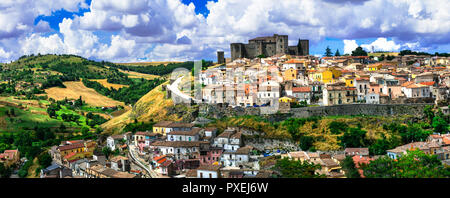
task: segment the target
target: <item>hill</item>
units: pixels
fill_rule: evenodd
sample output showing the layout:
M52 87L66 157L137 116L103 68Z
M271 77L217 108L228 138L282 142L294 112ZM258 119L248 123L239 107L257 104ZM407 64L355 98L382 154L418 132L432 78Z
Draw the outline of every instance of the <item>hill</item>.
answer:
M120 116L116 117L105 123L101 126L106 133L119 133L127 124L132 123L136 119L139 121L147 122L151 120L155 121L168 120L179 121L181 120L178 116L174 115L168 115L166 108L174 106L173 101L165 98L165 93L162 89L162 86L167 84L167 82L160 85L145 95L140 99L136 103L131 110L125 113Z
M93 89L86 87L82 82L78 81L72 81L68 82L63 82L66 88L54 87L45 90L49 98L52 98L56 100L62 100L66 98L69 99L77 99L81 96L84 101L89 104L93 106L97 106L101 107L106 106L124 106L125 108L129 107L125 105L125 103L117 101L100 94Z

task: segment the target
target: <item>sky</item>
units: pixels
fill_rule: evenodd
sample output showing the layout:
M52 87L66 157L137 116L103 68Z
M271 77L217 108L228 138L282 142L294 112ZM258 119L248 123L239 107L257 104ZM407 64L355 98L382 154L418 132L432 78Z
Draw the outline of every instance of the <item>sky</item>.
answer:
M450 13L446 8L450 7L450 0L284 0L280 1L270 0L124 0L0 0L0 62L11 62L23 55L38 54L76 54L90 59L117 62L181 61L206 59L216 60L216 51L225 51L225 56L230 57L230 43L247 43L249 39L260 36L270 36L274 34L289 34L289 45L296 45L299 39L310 39L310 55L323 56L328 45L333 52L339 50L341 54L350 53L359 45L368 51L398 51L406 49L429 52L450 52Z

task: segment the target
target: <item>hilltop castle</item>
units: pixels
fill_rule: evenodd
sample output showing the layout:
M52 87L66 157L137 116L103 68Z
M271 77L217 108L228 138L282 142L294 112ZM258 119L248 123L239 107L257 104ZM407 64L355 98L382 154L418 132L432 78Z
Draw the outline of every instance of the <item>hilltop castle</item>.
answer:
M278 54L301 55L309 55L309 40L299 40L298 45L296 46L288 46L288 35L281 35L275 34L272 36L263 37L259 37L249 40L249 44L237 43L231 43L231 56L232 60L240 58L255 58L260 55L264 55L267 57L272 56Z

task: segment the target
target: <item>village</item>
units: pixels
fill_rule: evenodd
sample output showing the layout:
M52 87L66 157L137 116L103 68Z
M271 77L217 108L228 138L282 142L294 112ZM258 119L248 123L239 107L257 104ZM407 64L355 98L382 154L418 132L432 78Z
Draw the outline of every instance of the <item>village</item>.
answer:
M301 41L297 49L288 47L296 52L276 54L267 57L263 54L257 57L236 56L232 46L233 58L224 59L223 52L218 52L219 66L200 71L198 79L202 87L201 99L194 99L189 92L178 91L180 80L174 81L166 89L171 92L167 96L178 97L199 102L213 104L225 104L232 107L265 107L277 104L284 108L300 108L308 106L331 106L347 104L408 104L421 103L434 104L445 115L449 115L450 58L430 55L403 55L389 56L389 60L382 60L378 57L366 55L331 56L319 57L299 53ZM309 162L321 166L316 172L329 178L345 178L345 172L342 168L342 161L347 157L351 157L356 168L380 157L379 155L369 156L369 148L348 148L338 151L303 151L297 146L274 149L262 149L246 144L245 135L260 132L238 127L229 127L222 131L212 127L200 127L192 123L162 121L155 124L146 131L128 132L123 134L110 136L102 143L92 140L63 141L59 146L53 146L49 152L52 158L52 165L40 171L40 178L268 178L278 175L273 170L274 163L266 163L262 166L261 161L271 156ZM412 150L420 150L427 154L437 155L438 159L448 166L450 162L450 134L432 134L425 141L413 142L387 150L387 156L394 160ZM5 164L12 164L21 162L19 150L6 150L0 157ZM359 169L360 176L364 177L363 172ZM255 40L264 40L264 36Z

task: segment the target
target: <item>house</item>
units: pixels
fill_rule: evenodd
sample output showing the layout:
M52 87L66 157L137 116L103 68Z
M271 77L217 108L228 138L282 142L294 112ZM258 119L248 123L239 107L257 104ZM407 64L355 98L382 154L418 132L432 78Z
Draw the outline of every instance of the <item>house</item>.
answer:
M197 170L197 178L219 178L221 177L220 170L220 166L218 165L201 165Z
M117 171L113 169L109 168L107 168L99 164L93 166L91 166L87 168L86 169L87 178L138 178L138 176L137 175L125 172Z
M298 71L300 70L290 68L290 69L285 70L283 73L283 80L286 81L290 81L295 80L302 74Z
M64 166L54 163L48 167L41 169L40 174L40 178L61 178L72 177L72 170Z
M235 151L231 151L229 150L224 152L220 160L222 165L226 167L230 167L228 166L234 167L238 167L242 168L243 167L245 163L249 162L250 154L250 153L253 148L249 146L245 146L240 148Z
M305 64L305 62L300 60L290 59L292 60L286 61L287 62L283 63L282 70L285 71L290 69L299 70L304 70L306 69Z
M67 165L78 160L85 158L89 158L93 156L94 151L97 146L97 142L90 140L86 141L82 140L78 140L74 141L69 141L61 142L63 143L59 146L55 146L51 148L50 153L54 161L55 161L59 164L65 164Z
M295 152L291 152L284 154L281 155L282 158L287 158L293 160L304 162L305 161L309 161L309 159L310 159L308 154L304 151L299 151Z
M168 132L175 131L188 131L192 130L192 129L194 126L194 124L190 123L181 123L176 122L172 123L167 126L168 130L167 132L166 130L166 135Z
M347 87L341 83L335 83L337 84L332 84L327 86L323 91L323 104L326 106L336 105L345 104L350 104L355 103L357 98L356 89L355 87Z
M113 151L121 145L126 141L126 137L123 135L112 135L107 138L107 147L108 147Z
M209 147L208 145L208 148L200 148L200 161L201 165L214 164L219 164L219 162L223 152L223 148L219 147Z
M239 84L238 83L237 88L236 105L243 107L250 107L256 104L257 102L258 97L257 96L257 85L252 83L246 83L244 84ZM229 97L228 94L227 97Z
M10 167L11 165L16 164L19 162L20 158L20 152L17 150L6 150L2 153L0 153L0 162L4 164L6 167Z
M356 155L365 156L369 156L369 149L367 148L346 148L344 151L346 156L352 156Z
M199 160L200 158L200 148L202 144L209 144L209 142L195 141L156 141L150 144L151 148L156 148L160 151L162 155L172 155L175 160L176 160L185 159L183 160L192 159Z
M167 141L199 141L200 133L204 130L201 128L193 128L189 131L172 131L167 134Z
M407 83L402 84L402 90L406 97L409 98L427 98L431 97L431 92L430 87L426 85L413 83L409 82L405 82Z
M328 178L344 178L345 176L341 166L336 161L332 159L327 157L328 158L321 158L318 162L314 162L317 164L317 163L321 165L321 169L317 171L319 174L323 174L324 175Z
M430 147L428 143L426 142L415 142L400 146L399 146L393 149L387 150L387 154L390 158L394 159L398 159L399 158L403 155L407 153L407 151L412 150L418 149L422 151L426 154L431 154Z
M258 96L258 103L261 104L265 104L270 103L274 101L278 101L278 99L280 96L281 89L280 84L274 81L266 81L268 82L261 83L258 89L257 98Z
M364 100L365 100L366 96L366 95L370 89L370 83L369 78L356 78L355 81L355 86L357 89L357 93L358 99L359 101Z
M311 87L292 87L292 96L296 98L299 101L306 101L308 105L309 104L311 103Z
M233 129L226 129L226 130L215 138L214 137L214 141L213 146L217 147L221 147L225 149L223 150L230 151L235 151L240 148L241 145L243 145L243 141L242 143L241 138L242 133L241 132L237 132L237 130Z
M157 156L153 158L153 162L154 168L159 174L164 175L170 176L174 174L175 172L175 165L172 160L168 159L166 155L161 155L163 156Z
M140 147L138 148L142 151L144 147L148 147L149 146L151 142L155 141L158 137L158 135L157 133L143 132L136 132L134 136L134 142L136 147Z
M365 100L367 104L380 104L380 94L379 94L372 92L368 92L370 93L366 94L365 99L363 100Z
M160 134L164 136L169 132L170 132L169 129L169 125L173 123L172 121L161 121L153 125L153 133Z
M111 168L117 171L128 172L129 172L131 168L130 167L130 159L129 161L128 157L120 156L115 156L110 159L111 164Z

